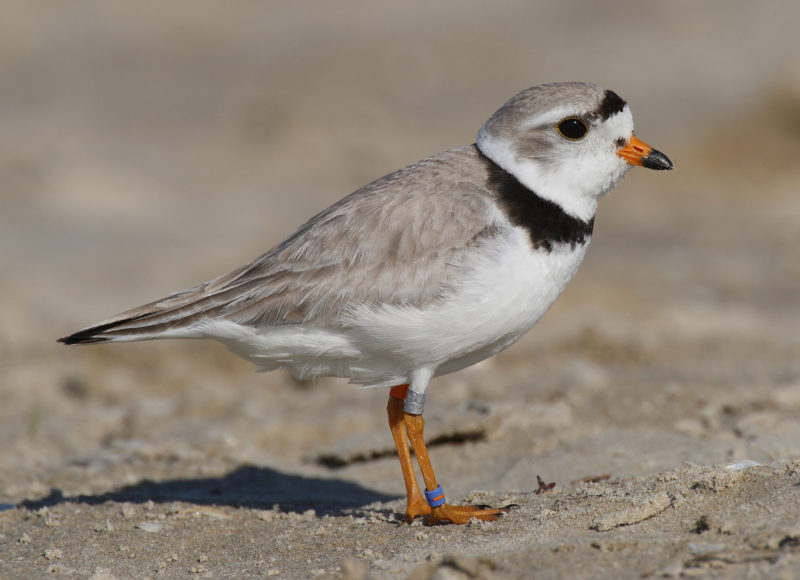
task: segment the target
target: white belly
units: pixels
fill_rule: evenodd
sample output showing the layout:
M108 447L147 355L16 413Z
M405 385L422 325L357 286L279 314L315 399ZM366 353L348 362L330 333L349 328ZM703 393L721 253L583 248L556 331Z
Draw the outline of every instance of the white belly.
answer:
M345 377L359 384L382 386L410 383L420 372L428 378L465 368L497 353L517 340L533 326L552 304L576 272L585 254L588 241L580 246L554 246L552 252L532 251L527 233L513 227L505 237L495 238L488 246L476 251L472 262L464 265L467 275L445 297L423 308L405 306L359 307L353 309L332 326L291 325L283 327L253 328L222 320L212 322L213 330L208 333L224 343L233 351L267 370L285 368L296 377L305 379L320 376Z
M364 308L353 313L348 319L358 331L352 335L365 357L361 362L363 369L354 369L353 380L361 383L386 384L412 380L409 372L426 367L436 376L464 368L491 356L513 343L529 330L549 308L576 272L585 254L588 243L576 247L556 245L552 252L532 251L527 233L514 227L510 236L497 242L479 255L471 266L471 273L448 298L425 309L389 307L376 310Z

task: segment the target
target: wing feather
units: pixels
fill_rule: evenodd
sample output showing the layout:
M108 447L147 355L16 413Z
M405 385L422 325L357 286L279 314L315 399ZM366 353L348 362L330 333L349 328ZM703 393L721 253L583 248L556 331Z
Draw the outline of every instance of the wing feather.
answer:
M361 188L311 219L276 247L243 267L210 281L118 315L60 340L67 343L157 338L169 330L171 336L202 326L201 321L221 317L242 325L269 326L303 324L335 325L340 313L359 305L422 305L440 298L458 277L468 249L495 235L500 226L493 223L495 212L492 196L486 188L487 172L474 145L443 152L395 172Z

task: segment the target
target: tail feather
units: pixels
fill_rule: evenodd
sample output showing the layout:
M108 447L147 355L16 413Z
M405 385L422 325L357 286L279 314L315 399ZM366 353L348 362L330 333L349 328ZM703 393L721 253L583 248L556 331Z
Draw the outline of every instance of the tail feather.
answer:
M212 283L209 283L179 292L165 298L121 313L113 317L57 340L67 345L80 344L88 344L115 341L138 341L159 338L196 338L200 336L193 328L195 324L226 304L225 297L238 290L238 287L220 289L210 294L205 289ZM258 281L249 283L254 286Z
M56 340L66 345L87 344L115 341L134 341L158 338L158 334L182 325L191 324L192 316L209 308L213 303L213 294L208 294L207 290L219 284L226 276L173 294L164 298L121 313L98 323Z
M94 326L83 329L72 334L58 339L57 341L66 345L100 343L114 340L115 336L105 333L127 323L135 320L140 317L135 317L125 318L106 323L102 323ZM129 340L136 340L132 336Z
M269 290L260 287L267 282L276 281L268 276L243 277L259 262L255 262L205 283L173 294L164 298L124 312L67 336L59 338L58 342L69 345L119 341L136 341L160 338L196 338L205 337L202 330L204 320L230 308L231 304L263 299L278 293L274 288ZM278 312L273 317L280 318ZM279 286L277 290L282 290L283 286Z

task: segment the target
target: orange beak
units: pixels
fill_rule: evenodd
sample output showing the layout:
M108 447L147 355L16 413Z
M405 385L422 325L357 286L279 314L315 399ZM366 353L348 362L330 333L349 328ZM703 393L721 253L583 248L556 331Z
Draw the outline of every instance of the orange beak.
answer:
M671 170L674 166L667 156L643 142L634 135L632 135L628 142L616 153L630 164L656 170Z

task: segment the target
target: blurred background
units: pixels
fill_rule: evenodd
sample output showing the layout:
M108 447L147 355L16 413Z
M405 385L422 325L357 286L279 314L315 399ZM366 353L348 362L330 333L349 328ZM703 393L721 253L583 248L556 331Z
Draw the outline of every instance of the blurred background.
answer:
M523 88L546 81L583 80L611 88L630 102L639 136L676 162L672 173L634 170L600 206L593 245L579 275L535 331L496 359L434 383L429 411L441 433L477 430L494 460L480 473L455 461L440 470L459 473L456 494L478 486L518 489L537 485L528 466L532 454L552 477L573 478L594 471L643 472L691 460L717 462L744 455L763 460L798 452L800 285L800 51L796 31L800 10L797 1L613 2L544 1L266 2L55 2L3 1L0 37L0 494L8 502L42 495L53 485L72 493L98 493L126 482L178 473L222 472L246 461L325 477L315 458L327 453L345 464L360 454L392 448L383 412L385 392L360 391L335 380L300 386L279 373L260 375L215 344L172 343L66 348L54 340L90 323L224 273L264 252L313 214L367 182L430 154L473 141L478 128L504 101ZM397 465L390 461L336 473L389 493L403 493ZM631 455L598 456L605 442Z

